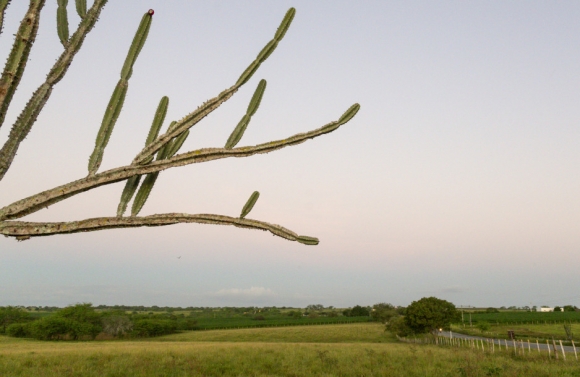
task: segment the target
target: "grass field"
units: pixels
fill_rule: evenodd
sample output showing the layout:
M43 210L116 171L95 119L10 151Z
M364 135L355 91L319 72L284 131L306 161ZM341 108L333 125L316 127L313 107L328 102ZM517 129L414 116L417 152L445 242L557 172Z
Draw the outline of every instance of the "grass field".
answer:
M507 338L507 331L512 329L515 333L517 339L527 339L534 340L537 338L541 340L550 339L555 338L553 339L566 340L566 333L562 324L529 324L511 325L505 324L495 325L491 324L489 331L482 333L475 327L452 326L452 330L471 335L499 338ZM572 323L571 327L576 343L580 343L580 323Z
M477 312L471 313L471 320L473 324L482 321L493 323L507 323L514 324L529 323L544 324L566 322L580 322L580 312L537 312L515 311L502 311L504 312L495 313ZM469 324L470 313L464 312L463 316L465 324Z
M46 342L0 337L0 376L238 376L502 376L580 376L580 363L573 361L550 361L544 356L521 357L505 353L488 354L471 350L399 343L383 330L383 325L371 323L360 324L204 331L180 333L150 340L129 341L73 342Z

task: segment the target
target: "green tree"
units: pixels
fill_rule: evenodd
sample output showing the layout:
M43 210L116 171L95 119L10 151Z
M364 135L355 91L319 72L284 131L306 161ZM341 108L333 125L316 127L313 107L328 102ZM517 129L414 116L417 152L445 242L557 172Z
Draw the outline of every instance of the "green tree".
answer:
M398 314L395 307L389 303L379 303L372 306L371 312L371 316L375 321L380 322L384 324L388 322L391 318L397 316Z
M28 321L29 317L28 312L23 309L17 307L9 306L4 307L0 307L0 333L6 333L6 330L9 325L16 323L24 322Z
M237 217L214 214L165 213L148 216L137 216L144 205L161 171L175 167L233 157L247 157L270 152L298 144L334 131L351 120L361 107L358 103L353 104L336 120L316 129L274 141L251 146L236 147L254 115L258 109L266 88L266 80L260 80L241 119L222 148L205 148L177 154L188 136L191 128L235 95L246 84L281 43L293 20L296 10L289 8L270 41L261 49L256 48L257 55L232 85L177 121L172 122L161 132L170 99L165 96L161 97L143 147L129 164L104 171L99 170L105 151L126 98L130 94L129 85L133 71L145 67L136 63L147 39L155 12L151 8L143 14L120 72L120 76L104 113L100 128L96 134L95 147L90 155L87 176L22 199L0 208L0 234L22 240L34 237L129 227L162 226L180 223L218 224L269 231L276 236L308 245L318 245L318 238L301 235L281 226L253 219L246 219L259 197L258 191L253 192ZM32 94L13 125L6 141L0 150L0 182L11 167L21 144L30 132L57 84L62 80L82 46L88 33L94 28L108 0L95 0L88 10L85 0L76 0L76 10L81 20L75 31L69 29L67 1L58 0L56 33L62 44L62 51L37 89ZM66 222L44 222L14 221L78 194L118 182L125 182L116 213L111 216ZM0 128L4 122L13 97L25 72L27 63L37 34L45 0L30 0L28 9L16 33L13 45L0 79ZM1 0L0 5L0 30L10 0ZM128 204L133 199L130 216L125 215Z
M433 297L428 297L413 302L406 308L405 321L408 327L416 333L426 333L430 332L434 334L441 328L448 329L451 323L460 320L461 316L454 305L450 302Z
M344 316L350 317L365 316L369 316L369 309L365 307L359 306L361 305L357 305L353 307L354 308L344 310L343 313Z
M562 311L562 308L558 306L555 306L554 308L554 312L558 312Z
M413 334L413 330L408 326L403 316L396 316L391 318L385 327L385 331L389 331L393 334L400 336L408 336Z
M576 311L575 307L571 305L566 305L563 307L563 311L568 312L572 312Z

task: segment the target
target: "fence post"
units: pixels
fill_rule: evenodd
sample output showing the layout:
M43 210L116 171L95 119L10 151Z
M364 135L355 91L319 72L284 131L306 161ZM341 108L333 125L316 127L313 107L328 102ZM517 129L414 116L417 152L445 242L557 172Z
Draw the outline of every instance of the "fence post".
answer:
M565 351L563 347L562 342L563 341L559 340L560 345L562 354L563 356L564 362L566 359Z
M572 344L576 360L578 360L578 358L575 345L573 340L572 339Z
M550 349L550 347L547 339L546 338L546 343L548 350L549 358L551 358Z

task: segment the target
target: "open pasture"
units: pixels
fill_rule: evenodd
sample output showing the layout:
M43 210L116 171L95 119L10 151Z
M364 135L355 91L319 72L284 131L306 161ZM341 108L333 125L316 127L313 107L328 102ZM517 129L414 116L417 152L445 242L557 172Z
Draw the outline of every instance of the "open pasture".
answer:
M0 337L0 376L239 376L456 376L520 376L524 375L545 376L578 376L579 367L577 362L553 362L541 357L519 357L504 353L488 354L472 350L400 343L383 331L383 326L370 323L364 324L205 331L187 332L144 341L56 342L46 342Z

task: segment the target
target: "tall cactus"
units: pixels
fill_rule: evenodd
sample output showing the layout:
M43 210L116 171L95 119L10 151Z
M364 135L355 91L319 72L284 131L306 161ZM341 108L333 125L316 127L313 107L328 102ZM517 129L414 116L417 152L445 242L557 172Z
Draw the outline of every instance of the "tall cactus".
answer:
M142 18L121 70L120 77L106 109L89 162L89 175L84 178L50 189L0 208L0 234L22 240L33 237L127 227L158 226L180 223L218 224L269 231L276 236L308 245L317 245L320 241L314 237L300 235L279 225L246 218L256 204L260 194L257 190L251 194L238 217L210 214L169 213L137 217L146 202L161 171L175 167L232 157L245 157L270 152L298 144L331 132L351 120L361 108L355 103L335 121L318 128L281 139L255 145L236 148L253 116L259 107L266 88L266 80L260 80L244 115L222 148L204 148L177 154L189 135L191 128L229 99L248 81L261 65L273 52L286 33L295 15L295 8L290 8L286 13L273 38L263 47L254 60L239 77L236 83L179 120L171 123L164 134L159 134L167 112L168 98L162 97L157 108L143 148L131 164L97 173L106 147L124 103L135 62L146 41L154 12L150 9ZM68 0L58 0L57 32L64 49L44 81L33 94L14 124L7 141L0 151L0 181L9 168L20 144L24 139L50 96L54 85L62 79L90 29L94 26L107 0L95 0L87 12L85 0L75 0L76 11L82 20L73 35L69 37L67 8ZM15 220L86 191L121 181L126 181L117 209L117 217L102 217L69 222L28 222ZM0 81L0 125L27 61L29 50L38 28L38 16L45 0L30 0L30 8L22 22ZM3 13L10 0L0 0L0 29L3 21ZM130 216L122 216L134 195Z
M100 166L104 153L106 147L124 103L124 100L127 92L129 80L132 74L134 64L146 40L152 20L153 10L148 10L143 16L128 53L121 71L121 77L116 86L107 107L96 140L94 150L90 157L88 167L89 175L94 175Z

